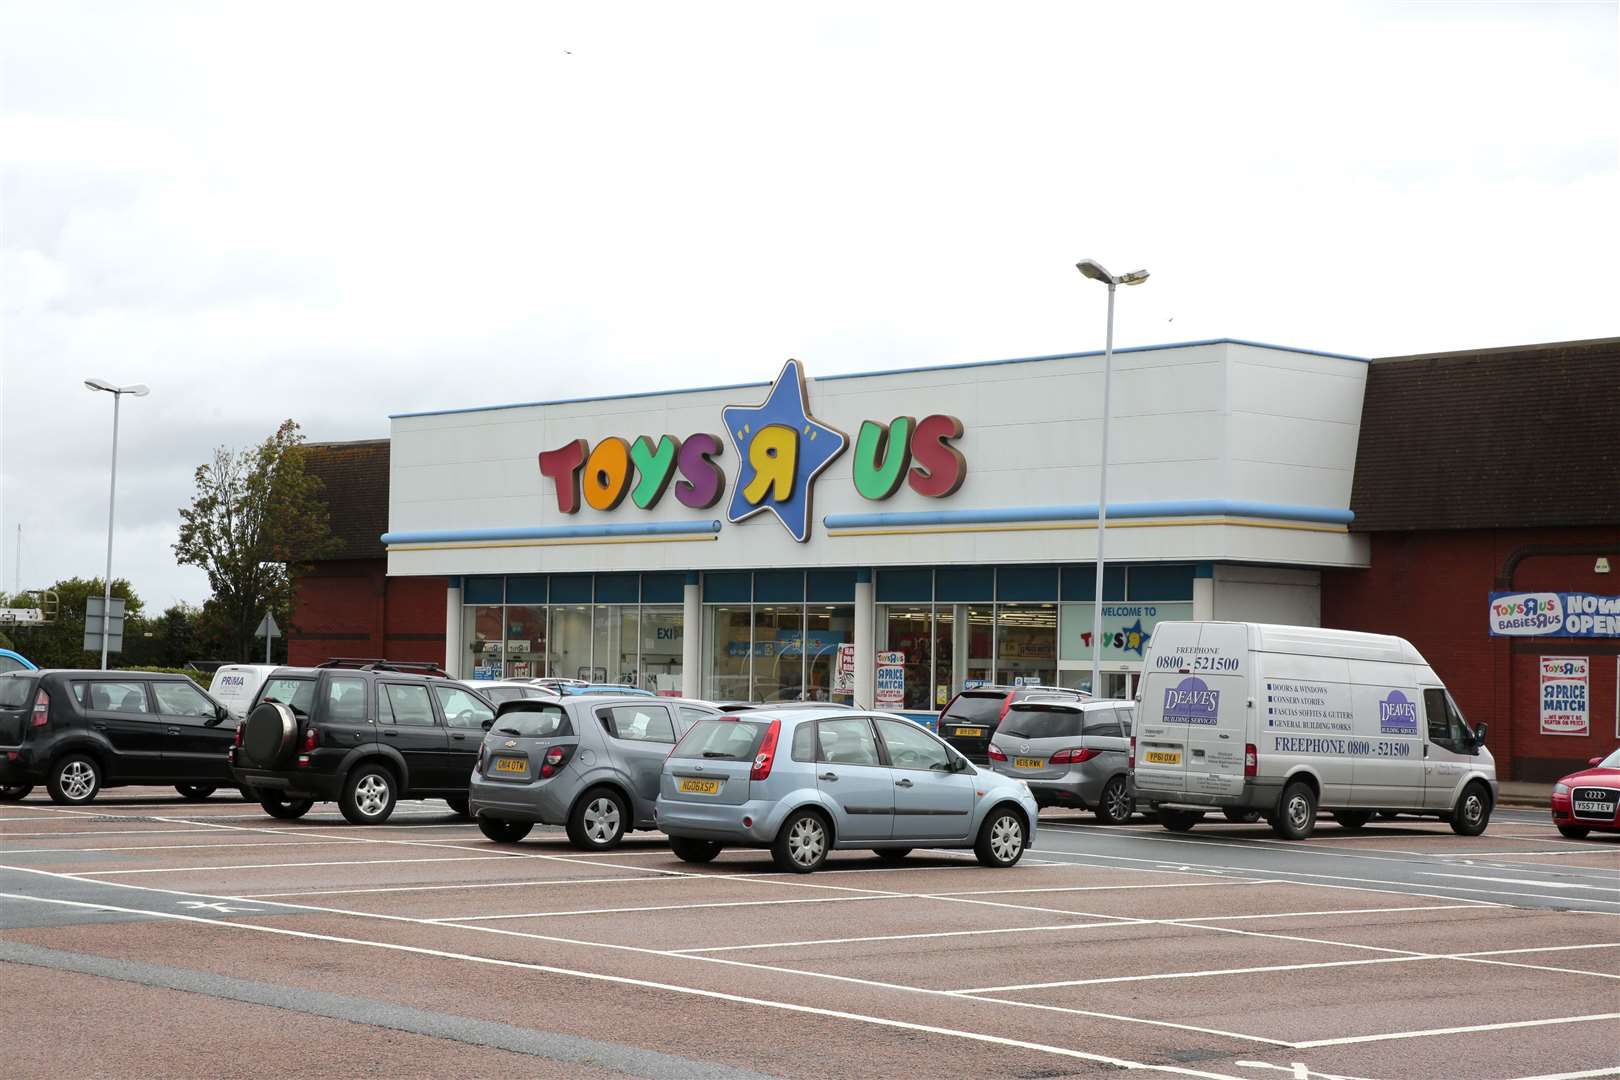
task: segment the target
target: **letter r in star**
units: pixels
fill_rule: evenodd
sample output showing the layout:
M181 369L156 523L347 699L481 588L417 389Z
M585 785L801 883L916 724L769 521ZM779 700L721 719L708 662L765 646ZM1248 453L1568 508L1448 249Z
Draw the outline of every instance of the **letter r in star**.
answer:
M735 524L764 511L771 511L797 541L804 542L809 538L813 482L846 448L848 440L844 433L810 417L802 365L796 360L788 360L763 403L757 406L727 406L722 411L727 430L742 465L728 505L727 519Z

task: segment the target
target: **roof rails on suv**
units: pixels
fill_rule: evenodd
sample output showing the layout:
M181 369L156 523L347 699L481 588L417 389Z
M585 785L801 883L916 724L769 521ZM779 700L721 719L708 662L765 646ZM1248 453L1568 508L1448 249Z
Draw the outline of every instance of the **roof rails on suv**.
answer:
M337 668L422 674L448 678L449 674L438 665L431 662L418 662L396 661L378 658L333 657L315 666L319 669Z

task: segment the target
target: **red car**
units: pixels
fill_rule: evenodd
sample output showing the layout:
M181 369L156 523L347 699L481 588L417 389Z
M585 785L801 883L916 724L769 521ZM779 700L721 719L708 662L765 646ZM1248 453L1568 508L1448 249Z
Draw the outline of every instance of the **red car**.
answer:
M1570 839L1582 839L1591 831L1620 832L1620 750L1616 750L1607 757L1590 759L1590 768L1567 775L1554 785L1551 801L1551 815L1560 833Z

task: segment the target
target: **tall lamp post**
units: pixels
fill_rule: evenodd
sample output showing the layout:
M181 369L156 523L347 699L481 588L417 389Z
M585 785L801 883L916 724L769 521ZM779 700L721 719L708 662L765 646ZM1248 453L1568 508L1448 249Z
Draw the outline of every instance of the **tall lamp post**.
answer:
M149 388L143 384L134 384L127 386L118 386L99 379L88 379L83 382L88 390L111 393L114 399L114 406L106 570L104 582L104 602L102 621L101 670L108 668L109 630L111 615L112 557L114 512L116 493L116 476L119 412L122 395L143 397L149 394Z
M1092 643L1091 691L1094 696L1101 696L1102 610L1104 595L1104 550L1107 516L1107 482L1109 459L1111 368L1115 294L1118 284L1137 285L1149 278L1148 270L1139 270L1115 277L1094 260L1087 259L1077 263L1077 268L1085 277L1107 284L1108 294L1103 393L1101 463L1099 485L1097 542Z

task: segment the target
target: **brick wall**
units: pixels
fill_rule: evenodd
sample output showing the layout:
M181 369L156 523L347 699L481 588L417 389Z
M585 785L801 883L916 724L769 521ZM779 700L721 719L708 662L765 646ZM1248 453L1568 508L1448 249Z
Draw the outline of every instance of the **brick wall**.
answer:
M1550 780L1616 747L1617 640L1491 638L1487 629L1487 599L1510 553L1526 544L1608 544L1613 574L1594 573L1596 555L1536 556L1521 561L1512 586L1515 591L1562 590L1620 594L1620 530L1609 528L1568 528L1393 532L1371 533L1371 567L1364 571L1324 571L1322 575L1322 625L1398 635L1412 642L1445 682L1470 722L1486 721L1492 726L1488 741L1503 779ZM1539 655L1585 656L1591 658L1590 737L1544 736L1539 733Z
M444 663L444 610L447 581L443 578L388 578L385 558L323 561L299 582L292 625L288 638L290 665L315 664L337 655Z

